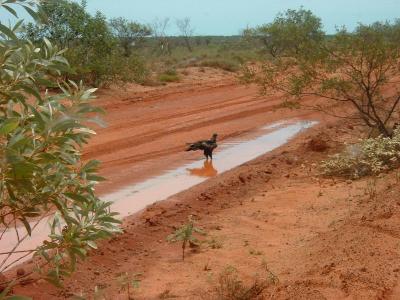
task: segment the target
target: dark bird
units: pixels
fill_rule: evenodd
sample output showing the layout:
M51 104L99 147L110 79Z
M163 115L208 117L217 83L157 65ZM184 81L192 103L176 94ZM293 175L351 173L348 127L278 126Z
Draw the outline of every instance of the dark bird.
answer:
M218 134L214 133L210 140L204 140L198 141L194 143L188 143L188 147L185 151L192 151L203 150L205 155L206 159L210 158L212 161L212 154L215 148L217 148L217 135Z

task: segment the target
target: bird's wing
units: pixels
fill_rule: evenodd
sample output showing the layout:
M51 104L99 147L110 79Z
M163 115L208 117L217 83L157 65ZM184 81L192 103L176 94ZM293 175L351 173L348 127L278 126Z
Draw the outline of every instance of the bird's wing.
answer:
M217 147L217 143L216 142L211 140L206 140L208 141L204 141L203 144L207 147L211 147L215 148Z
M212 140L201 140L194 143L187 143L187 144L191 150L196 150L215 149L217 146L216 142Z
M188 145L199 145L205 142L208 142L204 140L202 140L198 141L189 143L185 143Z
M210 148L211 145L209 141L202 141L201 144L201 146L200 146L202 150L207 149L205 148Z
M194 143L188 144L188 149L193 150L191 151L196 150L205 150L203 149L207 146L204 145L204 141L199 141Z

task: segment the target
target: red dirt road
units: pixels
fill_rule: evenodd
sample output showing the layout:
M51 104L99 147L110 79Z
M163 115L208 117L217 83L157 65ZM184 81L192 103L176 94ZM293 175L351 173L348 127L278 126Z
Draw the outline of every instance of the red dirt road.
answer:
M139 180L178 165L187 159L203 155L183 152L186 142L207 138L215 132L219 133L219 140L235 137L264 125L284 118L299 117L305 113L294 110L276 113L276 109L280 107L281 99L277 97L261 97L257 86L246 86L237 84L235 79L222 74L222 79L207 81L196 86L182 84L158 90L143 92L135 92L129 89L118 92L114 90L103 91L99 94L98 105L106 109L107 113L104 118L108 124L107 128L97 130L98 134L85 150L85 158L97 159L102 161L101 174L109 179L97 189L101 193L112 191L122 186ZM208 70L212 75L217 71Z

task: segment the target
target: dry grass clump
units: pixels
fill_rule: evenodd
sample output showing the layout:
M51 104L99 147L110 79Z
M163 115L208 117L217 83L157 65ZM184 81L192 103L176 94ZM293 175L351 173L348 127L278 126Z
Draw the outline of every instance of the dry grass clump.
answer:
M231 266L226 268L219 276L217 282L211 292L206 295L204 299L213 300L257 300L264 299L264 292L270 287L278 282L278 278L269 270L266 264L263 264L264 269L263 276L259 275L254 277L250 284L244 283L239 277L237 269Z

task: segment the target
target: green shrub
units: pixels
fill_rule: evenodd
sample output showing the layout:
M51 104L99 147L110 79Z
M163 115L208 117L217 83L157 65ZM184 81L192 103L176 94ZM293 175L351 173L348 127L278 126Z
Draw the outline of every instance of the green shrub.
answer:
M160 82L178 82L180 81L180 77L176 71L175 69L169 69L160 74L158 78Z
M231 60L223 59L209 59L211 60L206 60L200 63L200 66L205 67L209 67L213 68L220 69L231 72L235 72L239 70L239 64L236 62Z
M106 55L98 56L94 56L86 63L80 63L80 47L77 48L71 49L66 53L67 57L70 62L72 71L68 76L68 79L78 81L82 80L94 86L101 87L117 83L133 82L142 83L146 81L149 75L148 69L143 59L135 54L128 57L124 56L121 50L115 49Z
M111 74L114 75L115 81L120 82L134 82L142 84L148 80L150 74L148 69L144 61L141 57L134 55L127 57L123 57L119 54L113 56L112 64L113 68Z
M400 157L400 129L396 129L392 138L386 137L371 138L363 140L356 144L348 146L343 153L337 154L322 162L322 170L325 175L344 176L342 177L358 178L372 174L378 174L386 170L392 169L398 165Z

